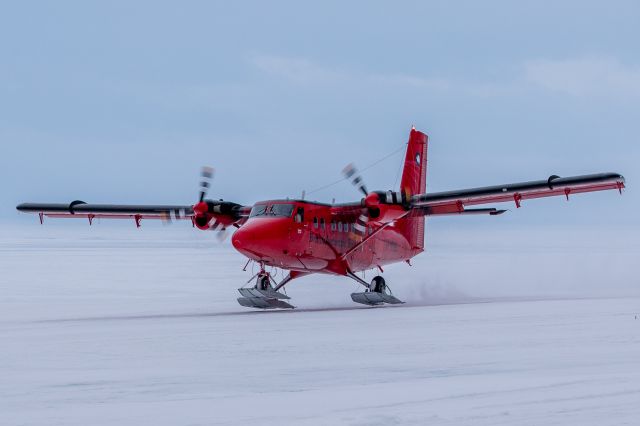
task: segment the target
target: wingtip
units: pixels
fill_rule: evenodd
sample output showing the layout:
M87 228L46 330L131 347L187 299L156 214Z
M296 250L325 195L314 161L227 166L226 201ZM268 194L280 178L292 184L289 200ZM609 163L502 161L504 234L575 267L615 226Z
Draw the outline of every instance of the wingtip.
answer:
M625 178L622 174L615 172L609 172L607 173L602 173L601 175L609 179L614 179L619 182L623 183L625 182Z

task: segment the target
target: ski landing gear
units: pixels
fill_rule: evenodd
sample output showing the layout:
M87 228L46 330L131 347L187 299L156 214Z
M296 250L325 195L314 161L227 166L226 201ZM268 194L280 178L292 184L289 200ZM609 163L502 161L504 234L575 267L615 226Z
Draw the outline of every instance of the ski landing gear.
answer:
M268 272L262 270L255 276L250 279L247 283L256 278L256 284L252 287L245 287L237 289L243 297L237 299L241 306L265 309L286 308L291 309L295 307L284 301L291 298L288 296L278 291L287 283L292 279L290 274L281 282L274 287L272 286L275 282Z
M381 305L385 303L392 304L402 304L403 302L393 296L383 277L377 276L372 279L371 284L368 284L363 280L352 273L348 273L348 276L368 288L365 292L357 293L352 293L351 297L354 302L372 306Z

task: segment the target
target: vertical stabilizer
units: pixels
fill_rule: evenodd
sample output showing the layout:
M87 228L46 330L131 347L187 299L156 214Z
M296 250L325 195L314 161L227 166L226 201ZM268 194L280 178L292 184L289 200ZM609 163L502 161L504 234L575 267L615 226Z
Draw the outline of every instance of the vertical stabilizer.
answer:
M412 128L410 135L405 158L400 190L404 192L409 196L425 193L426 189L427 150L428 143L428 139L427 135Z
M408 198L417 194L422 194L426 192L427 155L428 141L428 136L412 127L409 138L403 169L400 191L405 193ZM402 221L397 226L412 247L417 253L423 250L424 246L424 239L425 225L424 216L420 213L416 212Z

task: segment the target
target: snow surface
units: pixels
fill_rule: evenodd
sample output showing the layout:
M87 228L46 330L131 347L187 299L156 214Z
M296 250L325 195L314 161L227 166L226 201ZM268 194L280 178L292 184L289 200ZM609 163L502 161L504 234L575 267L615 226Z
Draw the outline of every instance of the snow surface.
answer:
M32 229L4 232L0 245L0 425L213 425L217 424L376 425L410 424L449 425L640 425L640 296L620 287L608 298L546 280L554 271L528 269L531 282L545 278L539 289L526 286L508 293L501 283L488 292L490 269L505 259L515 260L507 251L492 255L473 255L474 245L448 250L443 241L437 249L416 259L414 270L404 266L386 272L395 294L409 303L400 307L370 308L353 305L348 296L358 286L347 280L330 277L308 277L291 283L288 290L298 308L293 311L251 311L236 305L236 288L251 276L242 270L244 259L227 245L218 246L213 235L178 228L170 231L118 229L88 230L36 226ZM525 259L546 259L550 265L571 265L599 258L597 252L583 252L580 258L542 250L533 242L533 252L523 254L517 269L527 265ZM614 253L609 266L628 265L639 253ZM436 285L425 286L419 277L432 273L439 277ZM477 277L472 285L457 282L462 273ZM458 267L451 270L453 252L459 252ZM624 281L611 266L611 282ZM592 272L596 281L602 265L597 262ZM625 289L638 290L636 280ZM552 293L553 284L562 289Z

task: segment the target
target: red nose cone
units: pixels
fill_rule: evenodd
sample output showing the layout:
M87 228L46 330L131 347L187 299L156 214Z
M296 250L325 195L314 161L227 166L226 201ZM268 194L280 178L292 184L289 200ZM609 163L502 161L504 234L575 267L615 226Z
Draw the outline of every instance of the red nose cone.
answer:
M365 198L365 205L370 208L378 206L380 201L379 198L378 194L374 193L369 193Z
M207 203L203 201L196 204L192 207L195 214L199 216L203 215L208 212L208 207Z
M248 241L246 233L241 228L234 232L234 233L232 237L232 244L236 250L243 252L245 252L245 248L247 247L247 241Z
M282 254L282 250L286 248L289 237L290 218L255 218L250 220L238 229L233 235L232 240L232 244L238 251L251 258L257 260L272 260Z

